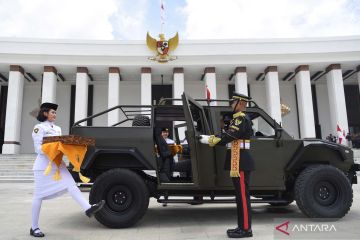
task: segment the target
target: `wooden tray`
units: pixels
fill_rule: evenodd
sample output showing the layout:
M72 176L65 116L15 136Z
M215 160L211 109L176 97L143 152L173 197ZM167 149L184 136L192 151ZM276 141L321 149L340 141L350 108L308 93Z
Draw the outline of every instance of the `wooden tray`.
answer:
M47 143L56 142L61 142L65 144L84 145L88 145L95 146L95 138L89 137L85 137L74 135L65 135L61 136L57 136L45 137L43 139L43 144Z

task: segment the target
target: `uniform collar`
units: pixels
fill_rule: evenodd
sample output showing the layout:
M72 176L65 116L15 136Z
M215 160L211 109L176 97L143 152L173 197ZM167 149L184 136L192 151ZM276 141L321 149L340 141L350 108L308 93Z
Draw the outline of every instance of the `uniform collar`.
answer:
M244 117L245 116L245 112L244 114L241 110L240 112L234 113L233 116L234 119L240 117Z
M44 124L45 124L51 127L55 126L56 125L52 122L46 120L45 122L44 120Z

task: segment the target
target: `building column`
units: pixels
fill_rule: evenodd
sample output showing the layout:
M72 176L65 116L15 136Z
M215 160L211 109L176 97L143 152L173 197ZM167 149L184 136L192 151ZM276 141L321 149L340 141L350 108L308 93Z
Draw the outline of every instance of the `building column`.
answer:
M87 117L88 99L88 84L89 80L88 69L85 67L77 67L76 80L76 85L75 106L75 112L74 121L76 122ZM85 126L87 122L84 122L79 125Z
M108 109L109 109L116 106L120 104L120 69L117 67L110 67L109 69L109 73L108 94ZM120 109L116 109L108 113L108 126L110 126L119 122L120 120Z
M236 67L234 74L235 78L235 92L238 93L248 96L248 85L247 76L246 67ZM231 98L231 96L228 97Z
M184 91L184 69L182 68L174 68L173 71L173 78L174 82L173 87L173 98L177 99L181 99L181 97ZM173 105L182 105L182 101L174 101Z
M315 138L316 136L315 129L314 114L312 96L309 67L308 65L301 65L296 68L295 73L297 96L298 107L300 127L300 132L301 138Z
M20 134L21 126L23 97L24 87L24 70L21 66L15 65L11 65L10 68L8 84L8 89L5 126L4 141L2 152L4 154L16 154L20 153Z
M42 83L42 103L47 102L56 103L56 93L57 75L57 71L55 67L51 66L44 66L43 80Z
M273 118L280 124L282 120L281 117L281 109L279 84L277 66L268 66L265 70L265 80L266 90L267 108L268 114Z
M141 105L152 105L152 89L151 72L151 68L147 67L143 67L142 69L141 67Z
M216 82L216 78L215 67L206 67L204 71L205 90L205 98L206 100L208 93L208 89L210 92L210 99L217 99ZM210 105L213 106L217 106L217 102L210 102Z
M345 137L349 130L348 125L347 113L345 99L344 88L342 75L341 64L330 64L326 69L326 77L328 93L330 109L331 109L330 113L331 133L338 137L340 136L343 138L341 143L345 145L347 144ZM346 131L345 132L345 136L341 136L340 132L337 131L338 125L342 132Z

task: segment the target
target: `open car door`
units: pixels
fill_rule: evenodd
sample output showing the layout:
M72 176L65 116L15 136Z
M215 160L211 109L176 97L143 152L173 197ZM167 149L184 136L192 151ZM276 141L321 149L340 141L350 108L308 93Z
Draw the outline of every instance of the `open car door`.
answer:
M195 186L201 186L201 188L208 187L213 187L215 183L216 174L214 149L204 144L200 144L199 139L200 135L211 135L210 130L208 122L203 108L200 104L190 97L185 93L183 93L182 98L184 111L187 127L186 137L190 148L190 154L192 167L193 181Z

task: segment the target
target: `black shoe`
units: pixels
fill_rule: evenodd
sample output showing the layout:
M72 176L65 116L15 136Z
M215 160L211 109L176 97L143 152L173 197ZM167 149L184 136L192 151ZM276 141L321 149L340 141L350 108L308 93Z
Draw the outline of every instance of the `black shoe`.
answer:
M90 209L86 210L85 214L90 218L91 217L97 212L102 209L105 203L105 200L101 200L101 201L97 203L92 205Z
M30 235L36 237L44 237L45 235L45 234L41 232L39 228L34 229L34 231L31 227L30 231ZM38 230L40 231L37 231Z
M227 234L229 238L244 238L251 237L253 236L252 231L251 229L247 230L243 230L239 228L235 229L232 229L235 231L231 231L229 232L228 230Z
M232 233L237 231L241 231L243 230L238 227L234 229L229 229L227 230L227 234Z

